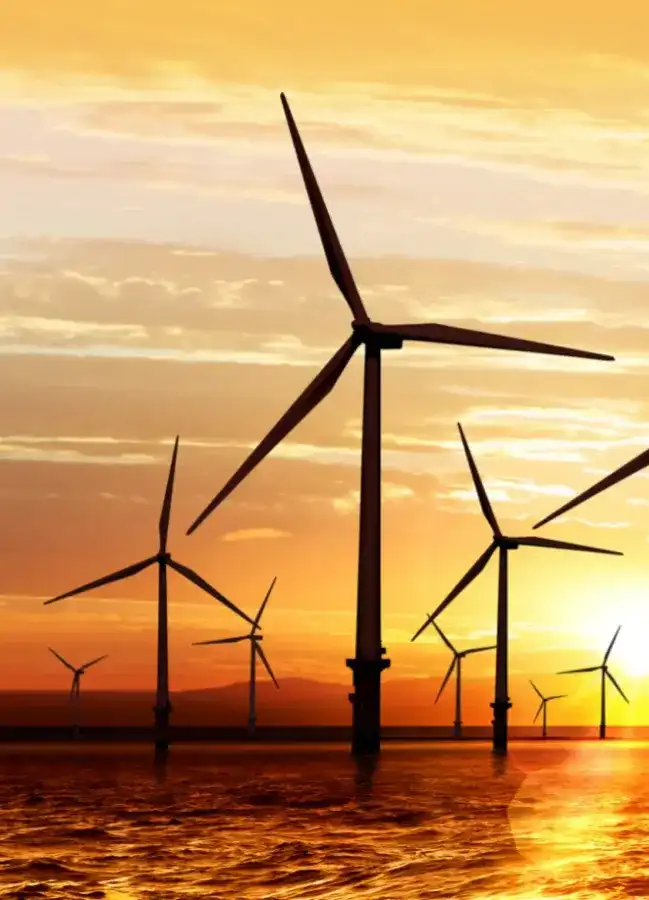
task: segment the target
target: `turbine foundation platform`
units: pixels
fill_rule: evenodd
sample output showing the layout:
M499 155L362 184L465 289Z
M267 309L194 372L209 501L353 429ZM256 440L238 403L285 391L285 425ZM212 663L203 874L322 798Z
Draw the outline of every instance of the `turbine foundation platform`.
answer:
M508 697L506 700L497 700L490 704L494 712L494 716L492 721L493 731L493 752L503 754L507 752L507 746L508 730L507 726L508 712L512 705Z
M382 671L390 667L390 660L383 658L375 660L365 660L353 658L346 660L346 664L352 671L354 692L348 695L353 707L352 722L352 754L357 755L371 755L380 752L381 676Z

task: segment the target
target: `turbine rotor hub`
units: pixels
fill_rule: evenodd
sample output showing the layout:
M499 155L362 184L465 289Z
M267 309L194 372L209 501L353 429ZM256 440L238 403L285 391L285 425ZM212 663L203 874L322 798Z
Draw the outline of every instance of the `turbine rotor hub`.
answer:
M394 350L403 348L403 339L387 331L378 330L384 326L379 323L352 322L352 328L354 332L361 340L365 344L377 350ZM375 330L375 325L378 326Z
M506 550L515 550L519 549L519 543L512 539L505 536L494 535L494 538L499 547Z

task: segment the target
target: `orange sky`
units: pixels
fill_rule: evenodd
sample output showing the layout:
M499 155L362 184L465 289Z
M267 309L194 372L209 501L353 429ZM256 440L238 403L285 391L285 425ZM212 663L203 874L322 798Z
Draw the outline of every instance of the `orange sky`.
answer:
M266 617L266 648L277 673L348 682L344 659L353 651L361 362L355 359L330 397L190 539L183 533L211 496L348 333L349 314L328 274L281 112L278 91L286 91L370 313L378 321L450 321L615 354L616 363L591 363L448 348L409 348L386 359L384 382L384 634L394 677L444 673L448 654L432 635L411 645L410 636L489 542L470 483L455 424L462 421L504 530L518 534L581 489L647 446L645 333L649 272L647 53L639 6L626 0L607 10L581 2L544 4L532 17L521 2L376 3L220 3L105 0L98 10L67 0L0 0L0 197L0 496L4 651L0 687L53 687L66 677L45 649L48 642L75 661L111 654L91 676L95 688L153 686L155 574L45 609L41 600L155 552L157 518L174 434L182 435L170 549L251 612L276 574L279 580ZM545 535L623 550L623 559L520 550L511 560L511 672L533 677L546 693L573 692L553 713L555 722L588 723L596 714L597 678L555 676L556 669L597 663L617 624L624 625L611 662L633 704L610 700L610 723L646 723L646 535L647 477L637 476L542 530ZM246 658L240 647L194 648L190 642L237 632L234 617L171 576L171 683L174 690L246 678ZM440 620L459 646L490 642L495 630L495 563ZM525 724L535 712L535 695L521 691L513 700L512 722ZM493 656L471 659L472 674L492 679Z

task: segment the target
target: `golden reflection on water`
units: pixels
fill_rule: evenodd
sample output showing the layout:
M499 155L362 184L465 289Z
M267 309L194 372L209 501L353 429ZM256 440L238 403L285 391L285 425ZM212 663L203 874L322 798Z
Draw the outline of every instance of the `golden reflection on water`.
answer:
M644 776L649 760L648 745L617 742L552 743L512 743L508 759L494 759L487 744L387 745L379 762L355 764L343 746L174 747L168 759L155 762L145 748L0 747L0 897L46 900L178 900L200 896L217 900L438 900L607 900L649 896L649 789Z

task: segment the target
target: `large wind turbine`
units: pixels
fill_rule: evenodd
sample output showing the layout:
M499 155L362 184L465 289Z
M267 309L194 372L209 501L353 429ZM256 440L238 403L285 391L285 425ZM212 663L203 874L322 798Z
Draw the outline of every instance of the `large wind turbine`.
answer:
M437 703L455 668L456 670L455 718L453 729L453 737L457 739L462 739L461 696L461 664L463 659L468 655L489 650L496 649L496 645L492 645L469 649L462 651L457 650L435 621L431 622L442 640L451 651L453 655L451 664L440 687L437 695L435 701Z
M585 667L572 670L564 670L556 674L571 674L601 671L601 715L599 733L599 738L603 740L606 736L606 678L608 678L626 702L630 702L613 676L608 668L607 663L614 644L621 628L619 625L606 651L602 664L598 666Z
M512 707L508 694L508 552L526 546L571 550L614 555L624 555L620 552L538 537L512 537L502 534L462 428L458 422L462 443L483 514L493 531L493 541L413 637L413 642L483 570L495 551L499 550L499 564L495 698L491 705L494 711L493 726L493 751L504 754L507 750L507 725L508 709Z
M249 734L254 736L256 721L256 660L258 656L277 688L279 687L266 656L260 644L263 635L256 633L263 613L276 581L276 576L272 582L254 620L251 631L247 634L240 636L197 642L193 644L199 646L236 643L248 640L250 641L250 670L249 693Z
M79 723L79 714L78 709L80 698L80 680L88 668L107 658L107 655L103 655L88 662L77 668L67 661L64 657L51 647L48 647L51 653L67 668L73 673L71 688L69 696L72 711L73 725L73 729L75 737L78 735Z
M390 666L381 637L381 352L401 349L404 341L412 341L522 351L596 359L613 360L611 356L441 324L408 324L386 325L370 320L339 241L286 98L280 95L290 134L330 271L353 316L351 335L243 463L221 491L212 499L188 530L188 534L194 531L235 488L332 390L357 349L363 344L365 352L361 469L359 548L355 657L346 661L353 674L354 693L349 695L353 705L353 752L377 752L380 748L380 694L381 672Z
M631 460L584 491L533 526L536 529L558 517L564 513L580 505L584 502L645 468L649 465L649 450L645 450Z
M555 695L544 697L534 683L530 679L530 683L532 687L541 700L541 703L532 722L535 723L538 718L539 714L543 713L542 724L542 737L547 739L547 703L552 700L564 698L569 695Z
M168 744L169 715L172 709L169 696L167 595L167 568L169 567L220 602L251 624L253 620L189 567L176 561L167 550L167 541L179 440L176 436L159 522L159 551L154 555L46 601L45 606L64 599L135 575L154 564L158 564L158 625L157 658L157 682L156 699L154 708L156 731L156 746L163 750Z

